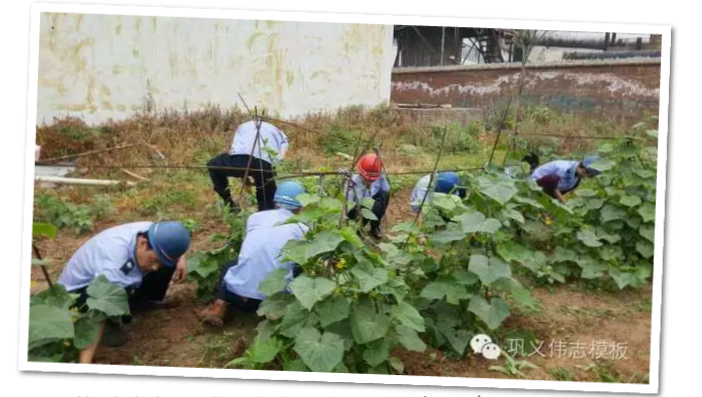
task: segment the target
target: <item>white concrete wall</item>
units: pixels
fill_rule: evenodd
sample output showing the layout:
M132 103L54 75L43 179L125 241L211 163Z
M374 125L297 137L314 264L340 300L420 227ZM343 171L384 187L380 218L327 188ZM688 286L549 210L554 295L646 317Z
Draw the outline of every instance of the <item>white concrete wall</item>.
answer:
M142 109L149 81L156 108L196 109L210 103L226 107L241 105L237 92L241 93L249 106L266 107L271 115L289 117L351 105L375 105L389 101L394 50L391 26L383 25L267 21L69 14L45 14L41 17L37 124L52 123L54 117L69 115L81 117L89 124L125 118Z

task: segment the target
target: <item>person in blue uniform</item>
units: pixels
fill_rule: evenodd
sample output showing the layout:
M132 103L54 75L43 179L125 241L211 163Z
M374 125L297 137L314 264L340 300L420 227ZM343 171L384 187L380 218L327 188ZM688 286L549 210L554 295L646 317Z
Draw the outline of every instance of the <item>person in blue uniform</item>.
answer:
M201 320L212 326L221 327L228 307L232 306L241 311L248 312L256 312L266 295L258 290L259 284L272 272L278 269L286 269L287 273L285 277L288 284L299 274L300 270L296 264L282 259L281 250L289 241L303 239L309 228L303 222L282 224L295 214L300 213L302 205L296 197L306 192L298 182L286 181L279 186L274 197L275 209L262 211L252 214L247 220L245 237L238 258L225 264L221 270L216 299L210 307L197 313Z
M229 186L228 177L244 178L247 168L250 168L247 177L253 179L255 184L258 210L262 211L274 208L273 197L276 191L275 172L275 166L283 161L289 148L289 141L285 133L280 129L272 124L260 120L260 141L256 139L257 135L257 121L250 121L240 125L235 132L229 151L216 156L207 163L213 187L224 203L234 214L240 210L237 203L233 200ZM226 169L227 166L234 169Z
M446 194L452 194L461 199L465 198L466 194L466 189L460 186L460 178L458 174L454 172L440 172L434 178L431 189L429 185L431 178L431 174L423 176L415 185L411 193L410 199L410 203L412 210L415 214L419 213L420 206L422 205L422 201L426 194L426 199L424 204L424 208L428 207L432 204L433 192ZM451 222L443 213L442 216L445 222ZM420 226L422 221L422 216L420 213L419 222ZM428 189L432 191L431 193L427 194ZM423 208L422 212L427 211Z
M546 163L540 166L532 173L531 177L543 190L547 194L565 204L565 195L575 190L579 185L582 179L586 177L596 177L600 172L590 166L598 160L599 156L588 156L583 161L573 160L557 160Z
M190 246L190 232L179 222L168 221L166 222L137 222L124 224L107 229L94 236L78 249L67 263L57 282L69 292L79 295L76 305L81 308L88 298L87 289L91 282L100 275L104 275L109 282L126 290L129 297L130 313L157 308L163 305L171 281L179 282L185 278L186 270L185 254ZM102 322L96 343L80 352L79 363L91 363L96 349L104 333L106 324ZM111 322L107 322L107 327L117 339L123 338L122 330ZM132 318L128 315L124 320L128 322Z

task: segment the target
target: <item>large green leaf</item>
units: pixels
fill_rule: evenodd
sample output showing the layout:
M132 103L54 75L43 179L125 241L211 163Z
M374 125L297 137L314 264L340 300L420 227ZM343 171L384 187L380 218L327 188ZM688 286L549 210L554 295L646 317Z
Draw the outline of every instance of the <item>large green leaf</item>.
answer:
M615 244L619 242L621 239L621 235L618 233L610 233L610 232L605 229L607 228L598 227L600 228L597 228L596 234L599 239L605 240L611 244Z
M448 229L439 231L434 233L429 236L429 240L433 243L444 244L450 243L454 241L461 241L467 237L467 233L460 228L456 227L453 227Z
M653 244L650 243L645 241L637 241L636 244L636 249L645 259L649 259L653 256L654 252L654 248Z
M250 348L251 356L251 360L256 363L267 363L273 361L282 348L283 346L282 341L272 336L271 338L263 339L256 338L253 344Z
M424 352L426 349L426 345L419 337L416 331L413 329L404 325L397 325L395 328L396 330L398 342L404 346L408 350L418 352Z
M323 299L332 293L336 285L330 280L325 278L319 277L313 279L305 275L299 275L290 285L291 290L302 306L309 310L313 307L315 303Z
M75 329L74 346L78 349L84 349L97 341L99 330L99 322L97 318L90 316L82 316L75 322Z
M459 329L454 332L445 332L443 333L446 338L451 346L458 355L463 355L473 335L468 330L464 329Z
M372 302L366 299L353 303L351 310L351 328L356 343L363 344L385 337L388 331L390 324L390 319L386 314L377 312Z
M465 270L458 270L453 272L452 276L458 283L462 285L469 286L473 285L478 282L479 279L476 274L469 272Z
M43 340L69 339L74 337L74 328L72 320L72 314L69 310L62 308L39 304L30 307L28 343L33 346L37 346L37 344Z
M606 266L602 263L596 260L589 257L583 257L579 263L582 269L581 277L585 279L593 279L602 277Z
M480 296L474 296L471 300L468 309L471 312L475 314L492 330L497 329L500 325L509 315L509 306L505 301L498 297L493 297L490 303Z
M306 207L312 204L318 203L320 201L320 197L318 195L314 195L306 193L304 193L297 196L296 199L301 203L303 207Z
M506 204L519 190L511 183L503 180L499 181L495 181L491 179L482 177L478 179L480 192L493 199L502 205Z
M637 206L642 203L642 201L640 197L632 195L621 195L620 200L620 204L624 205L631 208Z
M306 254L308 258L310 258L323 253L334 251L341 242L344 241L344 237L337 233L329 231L323 231L314 236L312 242L307 245Z
M604 205L605 201L604 199L589 199L588 201L587 199L586 207L590 210L596 210L600 209Z
M597 192L591 189L584 189L576 191L576 195L580 196L581 197L589 198L593 197L597 195Z
M460 284L456 283L451 283L446 291L446 295L447 303L455 305L459 305L461 300L468 299L470 295L464 286Z
M37 294L31 297L30 305L42 304L64 309L69 309L74 303L77 295L68 293L65 287L60 284L54 284L52 287Z
M642 225L639 229L639 234L643 237L650 241L651 243L655 243L655 227L652 225L645 224L647 225Z
M600 213L602 223L606 223L615 220L621 220L625 219L626 215L625 211L621 209L608 204L603 207Z
M403 302L398 305L393 307L392 316L398 320L399 320L401 324L413 329L418 332L425 332L425 324L424 319L416 308L407 302Z
M424 288L420 294L420 298L421 297L432 300L441 300L446 294L448 287L449 283L436 281L430 283Z
M284 371L299 372L309 372L307 367L303 361L299 359L297 359L292 361L284 363L283 368Z
M577 238L584 243L587 247L599 247L603 245L603 243L599 241L598 237L592 230L588 229L584 229L577 232Z
M620 289L624 289L628 285L636 284L637 280L637 276L634 273L620 270L616 268L609 268L609 274L615 282Z
M391 343L388 339L382 339L369 343L363 353L363 358L372 368L388 360L390 351Z
M88 286L87 291L88 296L87 303L88 308L102 312L109 317L127 315L130 313L129 309L127 292L122 288L112 283L103 275L100 275Z
M365 218L372 221L377 221L378 219L376 215L370 210L366 208L362 208L361 211L361 215Z
M366 293L379 286L386 283L389 277L387 269L377 268L367 268L360 266L356 266L350 271L354 276L358 278L360 288L362 292Z
M258 316L274 317L278 317L284 314L288 306L294 302L296 302L296 298L292 295L284 292L280 292L275 294L269 295L262 301L257 312Z
M304 240L289 240L285 245L281 251L281 256L285 259L296 263L302 265L306 264L309 257L307 254L307 248L310 244Z
M524 223L525 220L523 215L519 211L512 209L503 209L501 213L504 218L506 218L514 220L520 223Z
M509 265L497 257L488 258L482 255L472 255L470 259L468 270L476 274L484 285L489 285L500 278L505 277L511 277L511 269Z
M321 334L316 328L306 328L301 330L295 339L295 343L294 350L308 367L314 372L330 372L342 361L344 352L344 345L342 340L338 335L328 332Z
M655 209L655 205L649 203L645 203L640 207L639 208L637 212L642 218L645 223L649 223L650 222L655 221L656 216Z
M339 295L335 295L319 303L316 310L319 315L320 323L322 327L326 327L329 325L348 318L349 314L349 302L347 298Z
M489 233L494 233L501 227L501 223L496 219L492 218L488 219L480 212L474 212L461 215L455 218L460 224L464 233L468 234L476 232Z
M309 323L314 322L314 319L308 311L301 305L299 301L296 301L286 307L282 321L280 325L280 334L289 338L294 338L303 327Z
M590 165L590 168L592 168L598 171L603 172L607 171L613 168L616 164L614 161L605 159L599 159Z
M286 276L289 271L285 268L282 268L271 271L258 285L258 290L261 294L268 295L272 295L285 289L287 283Z

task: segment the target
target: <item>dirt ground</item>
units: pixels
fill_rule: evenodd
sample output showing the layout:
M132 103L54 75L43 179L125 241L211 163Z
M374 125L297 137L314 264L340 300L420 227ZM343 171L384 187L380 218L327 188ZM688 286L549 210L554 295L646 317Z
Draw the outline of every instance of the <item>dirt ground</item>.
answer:
M506 331L530 330L542 344L538 353L527 357L516 357L517 361L525 360L537 367L533 369L508 366L504 359L493 361L471 355L463 360L445 357L440 351L429 349L424 354L399 350L394 353L403 363L407 375L494 378L525 378L529 379L648 383L651 339L651 285L639 290L611 293L580 290L571 284L553 288L533 288L533 294L540 304L540 310L530 313L514 312L503 326ZM192 367L220 367L243 352L247 343L254 337L257 317L234 312L222 330L214 330L199 323L194 311L204 308L196 299L196 284L184 282L171 286L168 299L178 303L175 307L137 315L129 326L129 341L120 348L99 347L95 359L96 363L105 364ZM63 264L89 236L76 237L64 232L55 240L42 243L43 256L58 260L50 269L51 278L57 279ZM411 189L404 189L394 194L386 215L385 230L389 230L389 225L413 219L407 203ZM205 220L202 225L208 232L197 234L193 241L193 250L208 249L211 243L204 237L215 231L225 231L226 227L215 220ZM36 266L32 271L32 292L47 288L41 270ZM95 225L95 230L101 230L113 223L108 220ZM534 346L524 345L524 354L532 354ZM610 357L612 346L622 357ZM509 374L496 371L494 366L502 366ZM500 346L504 351L510 346Z

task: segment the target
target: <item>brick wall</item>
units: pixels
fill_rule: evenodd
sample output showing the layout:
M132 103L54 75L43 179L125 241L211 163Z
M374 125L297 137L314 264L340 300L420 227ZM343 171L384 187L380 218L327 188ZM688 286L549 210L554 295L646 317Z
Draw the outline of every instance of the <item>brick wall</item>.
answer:
M459 124L465 128L471 122L483 120L483 113L482 109L465 108L439 109L414 109L410 108L404 109L395 109L399 114L402 121L418 125L429 126L441 126L449 124Z
M588 61L527 66L526 85L521 98L526 102L544 105L564 111L588 113L620 122L639 120L644 114L659 115L660 74L660 59L644 60ZM456 108L485 108L508 100L517 90L521 65L493 65L411 68L393 70L391 101L395 103L408 103L449 104Z

